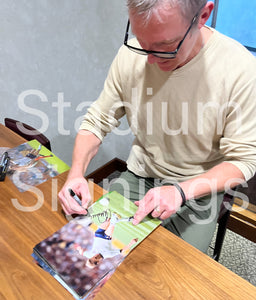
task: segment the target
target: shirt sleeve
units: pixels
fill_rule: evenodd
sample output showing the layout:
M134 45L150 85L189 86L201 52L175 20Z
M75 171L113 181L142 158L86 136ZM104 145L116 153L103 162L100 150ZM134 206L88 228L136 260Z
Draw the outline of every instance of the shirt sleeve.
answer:
M220 152L224 155L225 161L233 164L239 168L247 181L254 176L256 168L256 120L255 116L256 112L256 79L255 75L249 79L247 74L243 74L234 87L232 93L232 97L226 108L226 120L222 138L220 140Z
M85 115L80 127L80 129L88 130L93 133L101 140L105 137L107 133L111 132L114 128L120 125L119 119L126 113L123 106L122 83L119 72L120 68L120 61L119 57L121 56L122 48L121 48L118 53L113 62L111 66L107 77L104 84L104 88L99 97L90 107Z

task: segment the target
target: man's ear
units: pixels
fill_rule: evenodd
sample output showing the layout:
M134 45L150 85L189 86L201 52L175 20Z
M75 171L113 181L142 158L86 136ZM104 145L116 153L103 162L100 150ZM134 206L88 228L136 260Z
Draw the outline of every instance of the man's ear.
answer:
M214 7L214 3L210 1L208 2L207 2L204 8L203 8L199 17L198 26L199 29L201 29L205 24L209 18L212 12Z

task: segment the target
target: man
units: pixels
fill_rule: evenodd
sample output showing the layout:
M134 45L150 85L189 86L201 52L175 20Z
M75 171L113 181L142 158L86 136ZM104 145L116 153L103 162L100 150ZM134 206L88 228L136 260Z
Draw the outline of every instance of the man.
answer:
M103 90L99 98L88 111L76 139L71 170L67 181L59 195L64 211L69 214L74 212L85 213L86 211L76 205L66 191L70 186L81 197L84 208L88 205L90 197L87 184L83 176L90 161L95 155L105 135L118 125L118 119L126 114L135 138L127 163L128 169L110 189L126 194L129 189L128 197L139 206L132 224L137 225L148 214L162 219L165 227L202 251L206 252L215 229L219 209L224 191L246 181L254 175L256 163L256 136L255 125L256 89L255 58L241 45L205 25L213 9L213 3L205 0L128 0L129 19L124 44L120 49L112 65ZM129 26L137 39L128 40ZM142 186L145 191L141 196Z

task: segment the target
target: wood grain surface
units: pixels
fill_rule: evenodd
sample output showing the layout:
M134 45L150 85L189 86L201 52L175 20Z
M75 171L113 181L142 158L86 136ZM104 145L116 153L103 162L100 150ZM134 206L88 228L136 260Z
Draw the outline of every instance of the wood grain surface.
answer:
M256 299L256 288L252 285L225 268L207 256L172 234L160 226L131 253L118 268L110 279L97 295L95 299L114 300L127 299L131 300L144 299L187 299ZM71 295L53 278L34 263L31 255L33 247L39 242L56 231L67 222L57 199L57 194L64 183L68 174L64 173L38 186L36 190L20 193L8 177L4 182L0 182L1 193L0 202L0 218L1 222L0 245L0 300L34 299L45 300L74 299ZM0 147L14 147L24 142L23 139L0 124ZM95 200L105 192L98 186L90 182L90 190Z

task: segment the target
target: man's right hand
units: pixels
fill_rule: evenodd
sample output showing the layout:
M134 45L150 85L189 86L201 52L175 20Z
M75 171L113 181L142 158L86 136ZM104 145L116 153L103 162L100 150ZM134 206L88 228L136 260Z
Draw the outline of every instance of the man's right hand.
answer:
M66 214L66 215L79 214L87 214L87 209L91 202L91 197L89 191L88 184L85 178L83 177L75 177L77 178L67 179L67 180L65 184L62 188L58 195L61 204L63 209ZM72 189L75 193L81 200L82 204L82 206L80 206L70 194L69 190Z
M67 215L78 214L87 214L87 209L91 202L91 197L89 192L88 183L84 177L87 167L92 159L96 154L101 143L101 140L97 136L90 132L86 130L80 130L77 135L74 148L72 159L72 166L69 172L67 180L65 184L61 190L58 195L62 206L64 211ZM81 199L82 205L81 207L72 196L71 197L69 190L71 189Z

